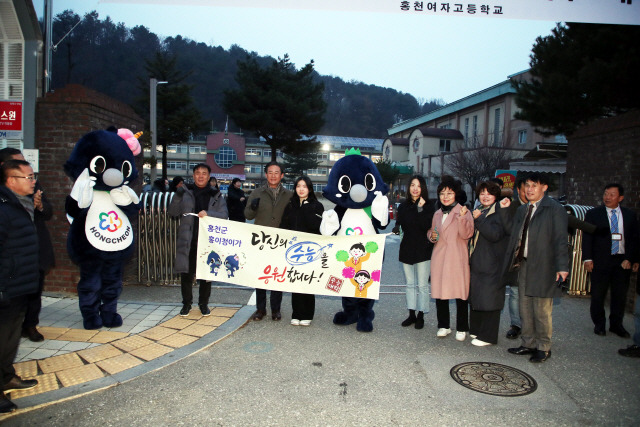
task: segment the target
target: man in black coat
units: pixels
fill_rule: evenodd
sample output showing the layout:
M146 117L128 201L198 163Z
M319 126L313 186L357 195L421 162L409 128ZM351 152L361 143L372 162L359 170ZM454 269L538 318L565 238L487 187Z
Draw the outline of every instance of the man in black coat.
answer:
M556 282L565 281L568 275L569 266L567 245L568 241L567 233L568 223L567 213L561 205L547 196L548 182L544 175L534 172L527 177L525 186L528 203L519 207L514 218L509 240L507 257L505 261L504 270L518 270L519 307L522 324L521 337L523 343L520 347L507 349L510 353L518 355L531 355L530 361L536 363L545 362L551 355L552 317L553 297L561 294ZM506 199L501 202L501 207L508 207L508 203L503 204Z
M13 363L17 352L22 329L22 323L26 312L27 296L37 291L38 285L38 238L33 218L34 212L33 199L29 197L34 191L36 180L31 166L24 160L10 160L2 164L2 186L0 186L0 384L2 388L0 396L0 413L13 412L17 407L4 393L14 390L31 388L37 386L37 380L24 380L16 375Z
M627 339L630 335L623 327L624 312L632 265L638 261L638 223L635 213L629 209L619 206L624 198L624 190L621 184L613 183L605 186L603 197L603 205L592 209L586 213L585 221L594 224L597 228L595 233L583 235L582 254L585 270L591 273L591 304L590 311L592 320L594 324L594 334L605 336L606 322L604 302L607 291L611 288L610 307L610 324L609 331Z

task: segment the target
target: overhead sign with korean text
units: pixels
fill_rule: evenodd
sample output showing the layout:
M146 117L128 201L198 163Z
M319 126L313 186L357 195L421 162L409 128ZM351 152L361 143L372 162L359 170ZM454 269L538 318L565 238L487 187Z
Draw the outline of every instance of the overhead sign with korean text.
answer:
M203 280L224 282L254 288L309 294L378 299L385 240L385 235L323 236L206 217L199 220L199 232L197 254L196 277Z
M485 18L498 18L592 23L640 25L640 1L626 0L494 0L478 2L473 0L433 1L398 0L303 0L188 0L180 3L186 5L220 7L265 8L312 10L330 10L417 14L428 15L463 16ZM175 5L175 0L101 0L100 3L129 3Z

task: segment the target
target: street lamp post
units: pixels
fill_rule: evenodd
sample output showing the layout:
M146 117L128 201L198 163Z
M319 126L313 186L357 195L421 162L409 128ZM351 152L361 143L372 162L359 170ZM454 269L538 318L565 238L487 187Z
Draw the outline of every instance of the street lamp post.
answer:
M155 78L150 78L150 128L152 145L151 146L151 154L156 161L156 164L151 168L150 175L151 185L156 180L157 176L157 84L165 84L169 82L165 81L159 81Z

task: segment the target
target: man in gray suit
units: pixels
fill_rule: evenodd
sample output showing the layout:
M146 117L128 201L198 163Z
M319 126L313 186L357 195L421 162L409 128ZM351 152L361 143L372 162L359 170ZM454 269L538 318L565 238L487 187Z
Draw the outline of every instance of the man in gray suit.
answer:
M518 208L512 224L508 255L505 260L504 270L517 270L517 278L519 290L519 307L522 324L521 337L523 343L520 347L507 349L510 353L518 355L531 355L530 361L536 363L545 362L551 355L552 318L553 296L560 296L560 289L557 284L566 280L568 273L567 229L568 225L567 213L561 205L544 194L548 188L548 181L542 174L532 173L527 177L525 186L528 203ZM505 198L501 203L501 207L509 207L509 201Z

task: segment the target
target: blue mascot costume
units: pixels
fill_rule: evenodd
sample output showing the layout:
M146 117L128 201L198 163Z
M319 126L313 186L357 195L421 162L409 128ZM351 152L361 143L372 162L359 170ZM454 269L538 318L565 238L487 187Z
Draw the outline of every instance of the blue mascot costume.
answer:
M369 158L362 156L359 150L353 148L346 151L345 156L334 164L331 170L327 184L323 190L323 196L336 204L336 208L324 212L320 230L322 235L366 235L377 234L379 229L384 229L388 225L389 219L388 207L389 203L386 196L388 189L375 165ZM373 320L375 316L373 308L375 299L343 297L342 302L343 311L336 313L333 320L334 324L345 325L357 323L357 330L361 332L369 332L373 330Z
M80 267L80 280L77 286L79 305L85 329L98 329L102 327L117 327L122 325L122 318L117 312L117 302L122 290L122 277L124 261L130 257L133 251L134 231L130 221L138 216L139 198L128 185L137 177L134 156L140 153L141 149L135 135L126 129L111 129L90 132L79 139L64 167L65 173L75 181L71 193L66 199L65 209L71 223L68 235L67 247L70 258Z

